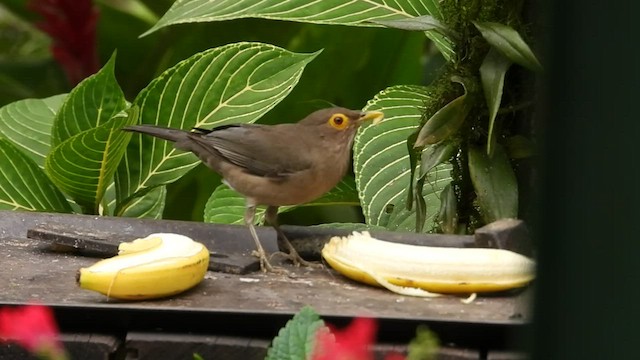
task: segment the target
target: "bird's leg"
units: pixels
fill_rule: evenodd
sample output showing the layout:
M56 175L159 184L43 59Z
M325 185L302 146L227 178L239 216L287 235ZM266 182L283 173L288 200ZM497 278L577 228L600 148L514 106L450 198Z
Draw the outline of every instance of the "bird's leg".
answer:
M286 248L288 252L285 256L291 260L295 266L322 267L322 265L317 263L313 263L305 260L300 256L286 236L282 231L279 226L277 219L278 207L276 206L268 206L265 213L265 218L268 223L276 230L278 238L278 245L282 244Z
M253 254L258 257L260 261L260 267L263 272L272 272L275 270L273 266L268 261L267 255L258 238L254 225L254 218L256 209L256 205L251 203L247 202L244 218L245 223L249 228L251 234L254 240L257 249Z

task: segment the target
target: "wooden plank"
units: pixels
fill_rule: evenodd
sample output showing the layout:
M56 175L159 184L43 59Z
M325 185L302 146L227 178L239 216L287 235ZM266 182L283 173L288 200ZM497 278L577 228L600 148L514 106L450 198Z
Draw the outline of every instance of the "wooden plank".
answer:
M95 360L106 360L113 359L116 353L120 350L121 342L116 337L102 334L63 334L59 337L70 359ZM5 360L25 360L38 359L37 357L31 356L28 352L18 345L11 343L2 343L0 346L0 359Z
M62 334L61 339L68 354L71 359L102 360L108 360L113 358L122 345L120 340L113 336L101 334L83 334L77 333L75 334Z
M460 297L450 296L425 299L398 295L381 288L372 287L351 281L329 269L295 268L287 264L288 275L255 273L248 275L238 275L209 272L201 284L186 293L163 300L132 302L111 301L101 294L79 289L74 280L78 269L93 264L96 259L45 251L41 242L23 237L28 229L41 224L52 222L63 223L67 221L74 226L86 226L101 231L120 231L124 234L147 234L153 232L174 232L186 234L204 242L214 251L220 248L239 252L252 250L253 243L245 227L220 226L183 222L149 221L64 215L7 213L0 212L0 262L3 269L0 273L0 304L21 304L33 299L55 307L68 331L96 331L96 327L111 327L117 330L146 330L156 327L177 331L207 331L207 321L217 328L226 321L244 324L245 330L273 336L282 325L303 306L310 305L328 321L342 323L355 316L373 316L381 320L381 336L388 342L404 341L413 337L417 324L426 323L444 340L468 347L499 345L505 343L507 336L529 320L527 292L519 292L480 297L470 304L463 304ZM265 236L272 250L275 245L275 237ZM235 335L255 337L244 333ZM272 231L261 227L260 231Z
M436 357L436 360L481 360L481 355L478 350L464 349L449 347L440 348Z
M230 359L261 360L265 358L270 341L239 337L192 335L178 334L156 333L130 332L126 338L126 351L128 360L147 359L192 359L194 354L198 354L205 359Z
M490 350L487 355L487 360L527 360L530 358L527 354L522 352L504 351Z

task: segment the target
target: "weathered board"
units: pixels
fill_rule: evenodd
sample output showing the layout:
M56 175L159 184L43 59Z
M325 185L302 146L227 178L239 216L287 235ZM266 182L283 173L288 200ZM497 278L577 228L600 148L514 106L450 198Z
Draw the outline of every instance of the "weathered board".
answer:
M248 230L241 226L228 226L172 221L160 221L69 215L0 212L0 304L17 304L36 301L53 306L63 329L82 332L101 331L145 331L161 329L178 333L185 332L256 338L270 338L295 313L303 306L310 305L328 321L341 324L354 316L373 316L381 320L380 339L401 343L413 337L416 324L426 323L440 335L443 341L468 347L505 348L510 337L528 322L527 291L477 298L472 304L463 304L460 297L448 296L426 299L397 295L386 290L353 282L329 269L297 268L284 264L290 275L254 273L243 275L209 272L201 284L186 293L162 300L127 302L111 300L100 294L80 289L76 284L76 273L79 268L91 265L97 259L70 254L50 252L44 242L26 238L27 229L52 223L115 232L121 235L144 236L153 232L174 232L187 235L205 243L210 250L248 256L253 246ZM275 232L268 228L259 228L259 235L268 251L276 250Z

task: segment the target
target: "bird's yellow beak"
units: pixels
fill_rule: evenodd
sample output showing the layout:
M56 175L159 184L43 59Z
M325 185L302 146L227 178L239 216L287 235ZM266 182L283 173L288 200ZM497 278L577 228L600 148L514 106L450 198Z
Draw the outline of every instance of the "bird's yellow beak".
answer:
M384 117L384 113L379 111L367 111L369 112L364 112L359 119L359 123L360 122L371 120L373 125L376 125L382 121Z

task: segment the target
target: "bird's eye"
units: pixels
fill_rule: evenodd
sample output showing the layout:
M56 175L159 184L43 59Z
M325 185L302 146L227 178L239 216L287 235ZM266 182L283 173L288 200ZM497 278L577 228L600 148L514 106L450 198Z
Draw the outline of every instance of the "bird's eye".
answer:
M339 130L341 130L347 127L348 123L348 119L345 115L341 114L333 114L329 120L329 124L333 127Z

